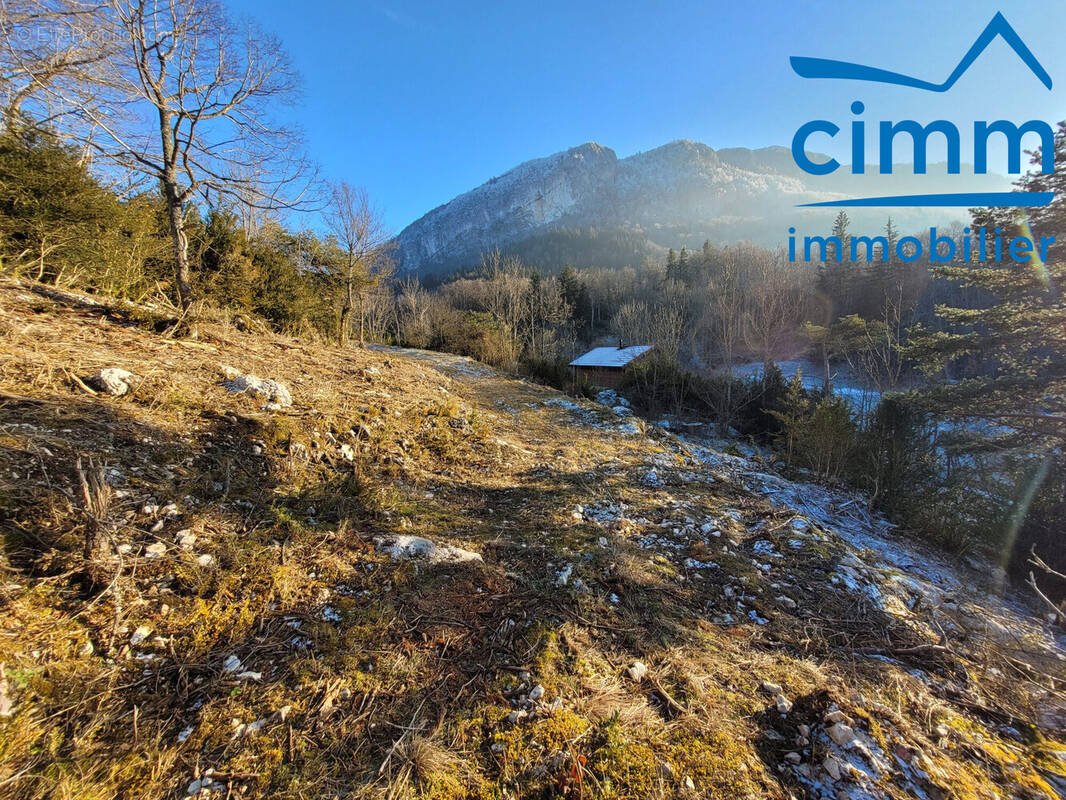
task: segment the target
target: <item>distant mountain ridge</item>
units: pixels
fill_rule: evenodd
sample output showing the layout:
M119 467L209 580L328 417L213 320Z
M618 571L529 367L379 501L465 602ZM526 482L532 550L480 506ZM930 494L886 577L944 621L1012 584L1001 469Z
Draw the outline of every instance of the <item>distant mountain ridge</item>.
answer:
M580 266L636 264L668 247L698 247L706 239L720 243L748 240L769 246L783 246L790 224L801 228L800 233L827 234L836 210L795 208L798 204L849 196L856 192L904 194L920 184L922 192L942 191L947 184L958 188L960 176L946 176L942 165L931 165L928 175L897 174L852 176L843 166L834 176L815 177L798 170L787 147L713 149L702 143L678 139L660 147L621 159L609 148L591 142L546 157L530 160L430 211L398 234L395 255L401 271L427 274L475 265L481 254L494 248L525 255L542 267L557 267L563 262ZM904 209L892 215L902 230L966 219L965 209L930 211ZM856 232L872 234L882 227L889 210L849 210ZM967 177L968 189L1005 190L1008 184L1000 175Z

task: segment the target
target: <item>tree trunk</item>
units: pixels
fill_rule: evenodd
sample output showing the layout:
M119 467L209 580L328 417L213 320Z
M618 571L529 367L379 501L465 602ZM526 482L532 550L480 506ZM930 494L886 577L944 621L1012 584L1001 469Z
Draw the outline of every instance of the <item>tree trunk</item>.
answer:
M354 279L353 266L350 262L347 268L345 283L345 294L340 316L340 324L339 341L341 345L347 345L349 336L350 319L354 308Z
M832 384L830 370L830 361L827 348L823 344L822 349L823 367L824 371L823 376L823 393L827 396L831 395L832 391Z
M346 302L342 307L340 314L340 327L338 340L341 345L346 345L348 341L348 333L352 309L351 305Z
M191 282L191 274L188 253L188 239L184 227L184 213L176 182L172 183L168 180L164 180L164 193L175 261L175 272L179 304L184 312L191 313L196 300Z
M359 322L360 326L359 335L359 341L360 347L365 347L365 300L364 295L360 292L359 299Z

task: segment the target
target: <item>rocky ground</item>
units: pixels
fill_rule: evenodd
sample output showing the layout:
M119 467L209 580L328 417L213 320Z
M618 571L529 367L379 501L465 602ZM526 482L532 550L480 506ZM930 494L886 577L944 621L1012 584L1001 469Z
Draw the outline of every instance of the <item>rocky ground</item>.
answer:
M215 313L195 341L168 338L153 310L35 292L30 286L0 283L0 603L0 798L391 797L1052 798L1066 794L1066 642L987 566L956 564L866 513L862 498L786 479L757 451L674 433L634 417L618 398L592 404L506 377L464 358L384 348L344 350L252 331Z

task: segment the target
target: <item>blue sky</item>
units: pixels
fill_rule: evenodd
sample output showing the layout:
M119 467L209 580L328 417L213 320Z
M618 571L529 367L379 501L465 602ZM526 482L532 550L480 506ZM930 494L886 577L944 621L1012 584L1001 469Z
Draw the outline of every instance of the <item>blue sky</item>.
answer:
M963 161L973 158L965 133L976 119L1066 119L1066 3L1059 0L817 2L579 2L508 0L493 2L431 2L415 0L225 0L232 11L252 17L281 38L304 79L304 96L294 113L305 132L311 154L327 176L365 186L394 232L438 205L523 161L593 140L624 156L684 137L715 147L789 145L796 129L809 119L830 118L846 132L853 99L864 101L869 130L880 120L954 120L964 133ZM907 88L802 79L792 72L787 58L795 54L853 61L943 81L997 10L1002 12L1055 80L1054 89L1047 91L1001 40L995 42L949 93L935 94ZM849 143L842 133L837 143L811 137L810 146L846 161ZM990 170L1006 171L1001 159L991 159Z

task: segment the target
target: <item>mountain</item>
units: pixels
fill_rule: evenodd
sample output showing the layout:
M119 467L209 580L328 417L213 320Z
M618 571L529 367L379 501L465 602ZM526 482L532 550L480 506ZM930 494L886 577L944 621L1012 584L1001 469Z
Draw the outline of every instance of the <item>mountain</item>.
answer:
M592 142L525 163L436 208L405 228L396 239L396 257L402 271L432 273L476 264L481 254L496 247L522 255L541 266L639 264L645 256L660 254L668 247L698 247L707 239L721 243L749 240L772 247L784 245L790 225L803 234L827 234L837 209L796 209L796 205L849 196L960 191L959 180L966 180L966 190L1001 191L1009 187L1003 176L987 175L947 176L944 164L930 164L928 175L914 176L908 164L891 175L878 175L876 166L856 177L844 166L831 176L812 176L799 170L788 147L714 149L698 142L680 140L621 159L611 149ZM965 209L848 209L854 232L871 235L879 231L890 213L902 231L966 220ZM827 157L811 153L814 161Z

